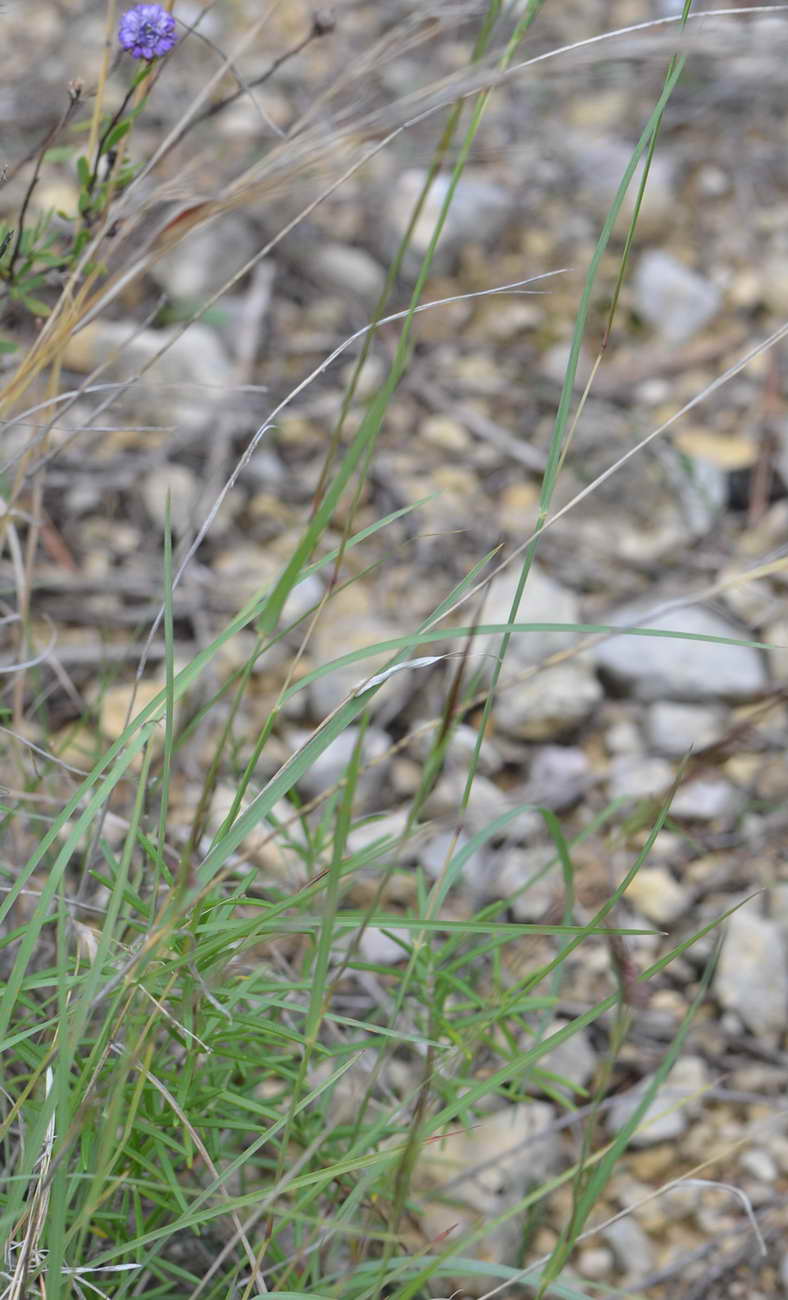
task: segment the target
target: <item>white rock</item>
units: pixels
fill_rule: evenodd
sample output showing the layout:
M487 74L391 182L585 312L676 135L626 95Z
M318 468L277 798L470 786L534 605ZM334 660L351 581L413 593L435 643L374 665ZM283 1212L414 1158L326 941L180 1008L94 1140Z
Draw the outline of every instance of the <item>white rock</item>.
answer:
M534 564L531 569L516 618L517 623L576 623L580 621L579 604L575 594ZM512 634L506 660L507 665L527 666L538 664L550 655L574 645L579 636L570 628L566 630L544 631L519 631ZM490 585L483 612L484 623L502 625L507 623L520 575L513 571L499 574ZM500 642L500 634L492 634L488 637L480 639L488 655L494 655Z
M788 881L779 881L769 891L769 915L779 925L788 941Z
M442 877L447 863L456 858L468 845L468 836L463 833L455 836L454 832L444 831L430 837L424 844L419 856L419 860L430 879L436 880ZM464 859L458 878L464 883L465 887L475 893L483 882L485 871L486 859L482 851L478 849Z
M218 555L213 566L220 579L220 584L231 599L231 607L235 607L244 601L273 588L282 572L283 564L268 547L240 540ZM280 626L285 627L301 619L320 602L324 589L320 577L314 573L308 575L295 585L286 599ZM267 660L267 655L262 662L263 668Z
M594 1281L598 1281L608 1277L614 1267L614 1256L612 1250L603 1246L583 1249L578 1256L578 1270L582 1277Z
M447 746L446 763L448 768L460 766L466 769L475 752L479 736L476 729L467 724L461 723L453 730ZM504 759L493 739L486 734L479 755L479 771L484 775L489 776L500 770L504 763ZM435 739L435 731L419 731L413 739L412 751L422 760L426 759L432 750Z
M718 699L747 700L767 688L768 680L764 659L759 651L747 645L733 645L661 636L640 636L613 637L595 647L593 653L598 665L620 684L628 687L643 699L672 699L696 702ZM616 625L631 625L685 633L698 637L748 638L747 631L700 606L685 607L651 617L643 604L636 604L614 611L603 621Z
M721 198L731 191L731 176L726 170L714 164L705 164L698 170L697 179L698 185L703 195L710 198Z
M740 908L730 917L714 983L715 993L722 1007L735 1012L754 1034L781 1033L785 1030L788 1005L788 968L785 939L778 923L760 916L751 905Z
M234 380L233 367L217 336L209 326L197 321L180 335L174 330L147 329L136 333L134 324L98 320L71 337L64 353L64 364L82 373L88 372L117 351L117 357L102 375L102 381L132 379L144 370L144 375L131 386L129 398L140 417L159 425L174 420L192 427L204 424L213 406L227 400Z
M762 1148L749 1148L742 1153L739 1162L741 1168L754 1178L761 1182L770 1183L775 1182L779 1175L777 1166L769 1151Z
M301 834L300 829L292 820L293 808L282 800L273 809L269 818L263 819L251 829L241 841L236 852L239 857L255 865L263 882L272 879L288 888L297 889L304 884L306 846L300 853L295 845ZM216 834L234 807L237 793L232 785L220 785L216 790L211 806L209 821L210 835L206 836L203 847L207 851L211 836ZM249 807L248 801L243 801L236 814L237 821ZM278 828L284 824L288 826L287 839Z
M636 799L658 797L668 789L674 777L672 765L666 760L656 757L643 757L621 756L611 761L608 785L610 797Z
M170 500L170 514L172 533L180 536L195 522L193 515L199 496L199 487L195 474L187 467L177 464L165 464L148 474L142 482L142 496L150 517L160 531L164 531L168 496Z
M782 618L770 624L765 631L763 639L774 647L768 654L771 672L776 682L783 683L788 681L788 618ZM785 467L788 471L788 461Z
M696 705L660 699L650 706L646 716L646 728L648 739L653 748L665 755L681 757L691 750L698 750L716 742L724 734L728 712L723 708L712 705Z
M426 802L425 811L429 816L450 818L455 821L461 816L464 828L474 834L515 809L524 801L511 798L487 778L479 774L475 777L467 806L463 811L462 805L467 773L461 769L442 775ZM514 813L511 819L496 832L496 839L507 841L530 840L543 826L541 815L526 808Z
M413 941L413 933L408 930L394 927L384 930L374 926L367 926L364 931L358 945L358 953L365 962L383 965L395 965L408 959L410 947Z
M643 746L639 728L632 717L622 717L617 719L605 730L605 744L608 751L611 755L634 757L640 757L643 753Z
M97 700L99 727L103 735L110 741L115 741L122 735L129 723L161 693L164 687L164 679L158 678L146 679L136 683L118 683L101 690ZM158 716L163 715L163 705Z
M477 169L467 167L454 195L433 263L433 270L448 271L466 243L491 243L501 231L512 210L513 199L509 191ZM388 194L381 227L384 254L388 262L396 253L400 243L407 230L427 176L426 169L413 168L401 173ZM414 276L418 273L422 256L430 244L451 180L449 175L439 175L434 182L413 231L403 267L406 274Z
M369 592L356 585L339 592L327 605L318 623L312 645L312 652L315 663L325 664L347 653L389 640L398 634L398 630L390 621L375 613ZM393 657L393 651L383 651L354 663L336 668L310 685L311 703L319 717L326 716L370 677L381 670ZM406 680L409 674L405 671L391 680L410 690ZM392 686L387 684L381 690L391 691Z
M741 810L745 802L745 794L731 782L722 776L710 776L695 779L681 785L677 791L671 804L671 816L681 819L703 821L734 818Z
M371 816L352 828L348 838L348 852L353 855L362 853L375 845L379 846L375 856L388 851L397 844L407 825L407 810L402 809L379 816Z
M177 300L191 302L205 298L223 286L261 247L262 241L249 222L238 213L229 213L189 236L166 256L153 263L153 275L171 297Z
M417 1218L420 1230L427 1242L458 1239L471 1229L478 1228L516 1205L529 1188L546 1180L555 1169L560 1155L560 1136L552 1126L553 1112L547 1103L529 1102L506 1107L475 1122L467 1131L455 1131L442 1140L423 1145L412 1176L411 1190L417 1202ZM466 1253L512 1267L517 1263L522 1227L516 1214L499 1226L488 1229ZM456 1282L467 1295L479 1296L489 1290L490 1278L462 1276Z
M555 739L574 730L586 721L602 698L602 688L587 661L572 660L538 672L535 676L502 691L495 708L495 725L502 733L517 738L531 740Z
M373 352L366 357L356 378L357 365L355 361L347 364L340 372L340 376L343 388L348 387L355 379L354 400L365 401L375 394L382 386L385 379L388 367L384 358Z
M743 583L737 580L739 576L734 566L721 571L717 580L721 583L731 580L731 585L720 593L722 601L733 616L747 626L761 628L768 624L781 604L768 580L751 580ZM768 638L760 637L763 641Z
M568 141L580 179L580 196L601 218L606 216L632 155L632 146L626 140L610 137L601 139L586 132L579 132ZM638 221L639 236L664 236L665 230L675 218L676 202L673 166L664 154L657 153L653 158ZM628 222L632 216L643 172L642 159L630 184L619 221Z
M707 1084L707 1072L705 1064L700 1058L688 1055L677 1060L667 1079L659 1088L652 1103L629 1142L631 1146L639 1147L651 1145L677 1137L686 1131L689 1117L697 1114L703 1099L697 1096ZM616 1097L608 1113L607 1124L611 1133L618 1133L630 1119L650 1085L650 1080L646 1078L627 1094Z
M654 1256L650 1241L647 1235L634 1218L630 1216L619 1219L603 1230L602 1234L612 1249L618 1263L625 1275L626 1280L636 1284L636 1280L652 1270L654 1263Z
M541 355L539 365L542 374L556 384L563 385L566 375L571 354L571 344L567 342L558 342L545 350ZM574 376L573 384L575 391L582 390L591 377L593 362L591 355L586 349L582 347Z
M537 922L563 900L564 884L560 865L553 861L556 855L554 846L536 845L527 849L505 850L498 855L497 870L490 892L492 896L507 899L509 908L516 920L524 922Z
M268 447L262 446L257 449L244 469L241 481L252 483L256 488L272 490L281 487L287 477L288 472L284 464L275 451Z
M358 741L359 731L358 726L351 726L341 733L315 761L299 780L299 787L306 796L311 798L334 786L341 780L351 761ZM381 757L389 747L389 738L380 728L368 727L365 732L362 745L359 785L369 791L370 784L377 786L386 774L383 763L365 773L365 767L370 761ZM312 735L311 731L294 731L288 736L294 751Z
M668 870L662 867L643 867L637 874L627 890L626 897L647 919L659 925L670 924L687 911L690 903L690 895L674 878Z
M597 1058L586 1030L581 1028L538 1061L538 1067L555 1075L573 1087L569 1095L576 1096L575 1090L584 1088L595 1071L597 1064ZM557 1020L548 1030L545 1037L549 1037L569 1022ZM527 1050L529 1043L529 1038L522 1038L521 1043L522 1049ZM569 1091L565 1089L559 1087L559 1091Z
M721 304L721 294L716 286L663 250L653 249L643 254L637 266L633 282L634 304L640 316L655 328L667 343L676 345L686 342L702 329L719 311Z
M709 459L698 456L693 457L688 464L677 455L676 459L666 458L666 468L670 468L672 478L676 486L677 504L680 508L683 519L691 536L702 537L708 533L726 506L728 493L728 476L722 468Z
M563 810L576 802L588 784L591 774L590 763L584 751L577 746L543 745L533 754L526 791L529 801L556 810Z
M384 268L369 252L362 248L331 241L315 240L308 253L307 269L327 288L355 296L368 306L373 306L383 292L386 276Z

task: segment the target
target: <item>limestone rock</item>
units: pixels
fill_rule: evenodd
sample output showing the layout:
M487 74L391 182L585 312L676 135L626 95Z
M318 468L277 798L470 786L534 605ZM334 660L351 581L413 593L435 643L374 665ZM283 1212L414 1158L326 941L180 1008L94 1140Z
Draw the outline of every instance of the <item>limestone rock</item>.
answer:
M554 740L574 730L588 718L602 698L603 692L600 684L587 661L572 660L543 670L534 676L503 690L495 708L495 724L498 730L509 736L530 740Z
M701 1092L707 1081L707 1068L700 1058L688 1055L678 1059L666 1080L658 1089L653 1101L630 1140L631 1146L646 1146L676 1138L686 1131L690 1115L697 1114L701 1101L696 1095ZM631 1092L617 1097L608 1114L608 1128L615 1134L624 1127L639 1104L649 1085L649 1079L643 1079Z
M678 345L686 342L701 330L719 311L721 304L721 294L716 286L663 250L653 249L643 254L636 269L633 286L635 306L641 317L654 327L667 343Z
M509 190L476 168L467 168L455 192L433 263L433 270L448 271L456 261L464 245L471 243L489 244L499 234L512 211L513 197ZM424 168L411 168L400 174L387 198L381 230L381 235L386 261L396 254L400 242L407 230L427 175ZM413 231L403 267L406 274L413 277L418 274L422 257L429 245L451 181L449 175L439 175L435 180Z
M667 869L662 867L644 867L637 873L626 892L625 897L649 920L660 925L670 924L686 913L690 902L688 891L681 886Z
M753 906L744 906L734 913L727 922L727 931L715 977L714 988L720 1004L725 1008L736 1012L747 1027L755 1034L773 1034L784 1032L788 1007L788 966L785 937L778 922L760 916Z
M759 651L747 645L721 644L703 640L640 635L613 637L595 647L593 651L597 664L620 684L646 700L664 699L685 700L693 702L719 700L746 701L767 687L768 680L764 659ZM693 637L715 637L747 639L747 631L701 606L684 607L650 617L644 605L631 605L614 612L605 621L614 624L628 624L689 634Z
M479 1120L467 1131L460 1130L422 1147L411 1184L421 1233L427 1242L460 1240L465 1232L483 1226L517 1203L530 1187L545 1180L556 1167L560 1150L559 1134L551 1127L553 1112L547 1103L531 1102L509 1106ZM499 1226L491 1228L464 1253L512 1266L516 1265L522 1227L515 1215ZM456 1281L466 1295L481 1296L489 1289L489 1278L464 1276Z
M662 754L672 757L682 757L690 751L700 750L720 739L725 729L726 711L718 706L683 703L666 700L655 701L649 708L646 719L647 736L653 748Z

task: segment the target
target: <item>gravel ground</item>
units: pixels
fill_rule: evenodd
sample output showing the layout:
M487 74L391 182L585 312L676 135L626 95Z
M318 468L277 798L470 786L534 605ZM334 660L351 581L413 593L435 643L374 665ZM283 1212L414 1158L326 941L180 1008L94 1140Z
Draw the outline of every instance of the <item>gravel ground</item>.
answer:
M639 969L737 902L711 989L672 1076L672 1092L692 1099L640 1133L599 1207L596 1222L636 1208L586 1241L573 1264L580 1276L662 1298L774 1297L788 1286L788 1144L786 1022L788 987L788 865L785 855L788 479L788 378L780 346L754 359L546 531L521 613L523 621L635 624L767 644L772 648L618 636L584 648L576 634L536 633L514 640L493 718L493 735L462 834L526 798L557 810L576 846L578 919L585 919L627 869L686 759L670 820L620 910L620 922L664 931L631 943ZM301 667L413 628L489 548L517 546L529 535L583 276L614 189L657 96L672 48L661 28L519 72L494 97L453 210L426 297L438 300L550 273L531 293L466 299L422 315L412 365L394 401L357 518L358 526L429 497L349 561L349 572L376 565L328 604ZM57 648L44 677L51 727L64 738L84 710L92 719L65 751L77 763L122 729L133 669L160 596L161 538L168 490L179 539L192 535L253 432L294 386L368 319L430 155L434 122L400 135L241 279L107 415L83 397L56 431L61 450L48 467L34 605L44 643L54 628ZM554 505L561 507L782 323L788 312L785 15L756 13L729 24L691 28L688 67L666 113L615 327L570 448ZM279 131L311 112L330 142L348 111L369 113L466 66L478 6L359 3L335 5L336 31L311 43L258 92L207 122L172 168L191 166L190 186L212 195ZM354 352L347 352L279 416L232 488L174 599L179 652L192 654L281 563L305 522ZM133 375L182 319L260 249L340 167L327 144L325 162L186 241L69 347L62 385L73 388L112 347L123 348L113 376ZM15 57L5 79L0 159L12 165L49 129L71 78L94 81L104 35L104 0L10 5L1 21ZM554 873L517 895L550 854L541 816L526 814L511 823L503 840L469 858L455 913L512 895L512 919L540 920L561 896ZM633 1089L649 1076L698 987L711 939L656 976L616 1069L605 1121L614 1132ZM144 157L258 9L242 3L210 9L201 27L210 43L182 42L134 143ZM676 11L667 1L546 5L529 54ZM441 667L391 681L365 740L372 758L441 708L447 682ZM440 872L473 735L474 715L458 732L413 859ZM269 761L279 759L359 681L359 669L324 678L286 710ZM417 739L368 773L365 809L397 816L415 787L421 753ZM295 4L276 14L238 64L248 82L305 32L308 10ZM563 984L567 1015L609 991L609 955L585 946ZM588 327L586 374L602 338L626 229L623 224L603 262ZM583 1086L607 1050L604 1021L553 1068ZM285 654L258 674L243 725L254 735L283 677ZM33 195L37 211L74 206L75 183L66 166L54 164ZM740 1188L755 1210L767 1253L761 1258L731 1187L691 1185L651 1194L697 1166L697 1177ZM362 373L361 398L376 392L392 354L396 327L383 327ZM533 1133L532 1112L480 1148L454 1153L471 1166ZM213 735L205 731L181 775L175 806L189 807ZM506 619L517 574L506 568L489 590L485 617ZM544 1168L574 1147L571 1129L553 1130L556 1108L539 1101L551 1137ZM549 1251L568 1201L559 1191L531 1245ZM307 797L332 783L348 756L344 746L308 776ZM394 49L364 82L362 58L388 32ZM13 220L25 172L0 191L0 216ZM623 802L615 833L589 829L612 798ZM369 932L369 960L397 962L398 946ZM415 267L405 262L393 306L404 304ZM323 591L317 578L298 591L306 610ZM166 304L132 343L125 342L165 293ZM112 73L112 95L123 97L127 68ZM486 1213L485 1192L468 1193L471 1211ZM534 956L512 944L512 972ZM333 98L319 96L352 68ZM198 5L176 6L193 23ZM443 1230L427 1215L425 1235Z

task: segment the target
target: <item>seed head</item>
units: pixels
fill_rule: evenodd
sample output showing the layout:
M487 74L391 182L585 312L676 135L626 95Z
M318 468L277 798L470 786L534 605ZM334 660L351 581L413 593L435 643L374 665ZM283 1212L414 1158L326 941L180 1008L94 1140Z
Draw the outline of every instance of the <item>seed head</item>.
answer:
M118 30L119 44L136 59L144 58L149 61L167 54L174 46L177 40L175 19L159 4L139 4L128 10L121 17Z

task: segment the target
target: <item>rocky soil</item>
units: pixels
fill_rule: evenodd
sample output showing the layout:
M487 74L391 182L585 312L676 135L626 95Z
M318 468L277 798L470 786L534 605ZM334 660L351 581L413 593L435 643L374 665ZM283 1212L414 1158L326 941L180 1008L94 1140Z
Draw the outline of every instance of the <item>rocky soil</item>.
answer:
M669 818L619 912L618 923L655 929L629 946L638 970L735 905L710 991L672 1073L607 1192L573 1265L578 1276L656 1297L773 1297L788 1289L788 1143L786 1022L788 967L786 547L788 543L788 374L781 345L757 356L546 530L519 615L522 622L644 626L716 641L537 630L513 638L462 837L525 801L555 810L574 849L578 919L584 921L628 869L678 778ZM297 670L413 629L489 549L508 554L530 535L579 294L608 205L661 86L672 47L661 29L518 72L494 96L449 221L426 297L443 300L542 275L532 292L462 299L419 318L412 365L394 400L356 516L356 529L406 505L416 507L347 557L349 584L328 602ZM168 491L178 542L192 538L253 435L288 393L368 319L430 158L434 122L400 135L281 242L107 410L87 394L64 416L45 477L43 532L33 600L42 643L57 641L39 682L60 756L80 767L123 727L135 665L161 598L162 529ZM688 67L666 112L613 332L567 454L553 508L560 508L783 323L788 312L785 15L760 13L691 31ZM473 6L372 3L336 4L336 30L284 65L253 102L243 97L194 139L190 184L215 192L235 165L317 105L329 143L345 106L376 107L464 68L478 19ZM223 501L174 598L179 655L192 655L282 564L305 525L356 347L307 386L271 425ZM260 204L227 214L167 256L113 310L74 338L65 358L63 389L74 388L113 349L119 357L104 379L134 377L184 318L275 235L319 185L311 174ZM12 162L47 130L70 78L94 79L103 39L104 4L65 0L11 8L2 19L16 54L3 87L2 161ZM470 1220L521 1198L528 1179L504 1154L529 1149L530 1178L560 1167L578 1139L553 1099L544 1096L498 1114L446 1152ZM419 778L425 720L440 715L452 662L391 678L367 729L361 812L384 815L374 834L396 833ZM451 905L457 918L493 899L507 899L510 920L542 920L561 904L561 879L541 814L514 816L496 839L469 855ZM612 1134L624 1121L693 998L714 944L710 935L651 981L615 1070L604 1121ZM258 7L214 6L200 27L211 43L182 42L135 140L148 151ZM410 857L437 878L458 825L457 808L480 714L471 710L458 730ZM676 12L672 3L588 0L545 7L527 54ZM377 662L324 676L290 701L260 769L278 764ZM610 956L602 943L576 953L562 987L564 1016L610 992ZM301 640L297 632L258 666L240 734L256 735ZM580 375L583 384L602 339L627 229L622 224L601 263ZM248 80L304 32L307 6L282 6L241 62ZM583 1089L606 1056L609 1026L603 1021L546 1066ZM380 39L412 31L371 74L364 105L355 81L320 110L318 96ZM190 809L221 718L200 732L179 776L174 808ZM351 423L384 379L397 334L383 327L364 367ZM54 165L33 196L37 211L73 205L76 185L66 166ZM357 737L348 733L303 780L305 799L336 781ZM518 575L513 563L491 581L483 618L506 621ZM528 1247L535 1257L549 1250L570 1202L559 1189ZM446 1210L428 1198L438 1176L424 1161L425 1238L444 1231ZM401 962L401 946L373 929L363 939L368 961ZM318 576L299 586L286 617L305 614L325 591ZM485 1245L494 1258L515 1263L518 1237L504 1228ZM492 667L495 640L474 643L469 661L482 682ZM298 859L261 849L268 870L297 878ZM762 1257L732 1186L748 1197L765 1240ZM392 309L403 306L418 263L405 260ZM249 648L242 637L217 667L216 686ZM20 181L0 190L0 215L13 219ZM143 690L158 687L162 650L155 642ZM525 940L511 945L512 972L534 958ZM31 433L20 426L7 434L10 460ZM231 799L229 782L218 791L215 824ZM413 244L423 248L433 227L426 213ZM7 601L14 576L6 555L0 569ZM119 67L111 80L118 101L129 70ZM452 618L472 622L472 602ZM200 6L176 6L192 22Z

